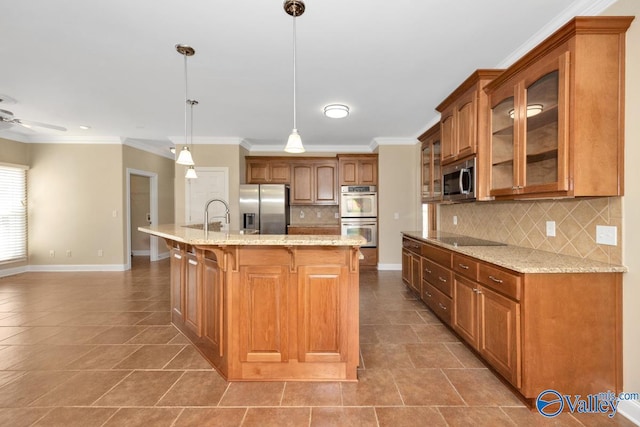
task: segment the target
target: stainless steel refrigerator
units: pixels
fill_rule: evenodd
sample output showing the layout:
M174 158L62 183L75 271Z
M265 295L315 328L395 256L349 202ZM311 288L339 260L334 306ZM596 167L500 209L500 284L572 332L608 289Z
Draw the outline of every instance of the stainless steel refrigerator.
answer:
M287 229L290 219L289 196L289 187L282 184L245 184L240 186L239 199L241 228L249 230L258 230L260 234L287 234Z

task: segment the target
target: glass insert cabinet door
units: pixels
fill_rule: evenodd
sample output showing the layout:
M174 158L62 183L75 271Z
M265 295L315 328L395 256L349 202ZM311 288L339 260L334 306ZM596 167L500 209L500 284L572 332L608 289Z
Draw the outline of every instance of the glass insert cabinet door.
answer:
M568 90L567 76L569 53L548 61L542 62L517 82L511 82L511 93L506 85L492 94L492 100L498 100L492 107L491 162L491 195L555 192L568 190L567 167L567 142L565 137Z
M440 126L438 123L437 128L431 128L419 138L422 142L421 163L422 167L421 174L421 196L423 203L440 201L442 197L442 181L441 158L442 154L440 132Z

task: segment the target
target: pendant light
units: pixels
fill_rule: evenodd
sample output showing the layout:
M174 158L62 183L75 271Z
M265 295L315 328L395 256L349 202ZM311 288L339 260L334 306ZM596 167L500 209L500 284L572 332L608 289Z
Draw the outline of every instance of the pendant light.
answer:
M188 166L194 166L194 162L191 153L187 144L187 105L189 104L188 95L187 65L187 57L195 55L195 50L190 46L182 44L177 44L175 47L178 53L182 54L184 57L184 69L185 91L185 104L184 108L185 124L185 144L180 153L175 163Z
M193 106L198 104L198 100L188 100L186 101L190 108L190 128L189 126L190 132L190 146L193 147ZM194 165L189 165L185 174L185 178L189 179L193 179L197 178L197 176Z
M305 152L300 136L298 133L296 123L296 17L302 15L305 10L305 6L303 0L285 0L283 5L285 12L293 17L293 130L289 137L284 151L290 153L301 153Z

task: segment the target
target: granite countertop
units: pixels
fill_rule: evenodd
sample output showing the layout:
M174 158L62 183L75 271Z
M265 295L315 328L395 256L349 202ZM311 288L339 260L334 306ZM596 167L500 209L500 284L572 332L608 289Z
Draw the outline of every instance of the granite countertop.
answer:
M235 245L280 246L360 246L366 243L366 239L360 236L314 235L275 235L245 234L240 231L216 232L210 231L205 235L204 230L176 224L166 224L157 226L139 227L138 230L145 233L192 245Z
M627 268L621 265L612 264L539 250L511 245L489 246L457 246L443 242L437 239L444 237L455 237L457 235L439 232L407 231L402 234L434 245L515 271L521 273L597 273L626 272ZM467 236L458 236L465 239Z

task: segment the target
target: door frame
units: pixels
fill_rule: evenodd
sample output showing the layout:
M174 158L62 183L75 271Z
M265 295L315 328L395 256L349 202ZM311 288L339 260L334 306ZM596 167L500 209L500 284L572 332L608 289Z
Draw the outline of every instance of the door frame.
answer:
M153 172L140 170L127 167L126 172L126 235L126 257L125 270L131 269L131 216L131 176L134 175L148 177L150 182L150 213L151 225L158 225L158 174ZM150 262L159 261L158 244L158 237L154 236L150 236Z

